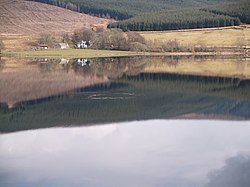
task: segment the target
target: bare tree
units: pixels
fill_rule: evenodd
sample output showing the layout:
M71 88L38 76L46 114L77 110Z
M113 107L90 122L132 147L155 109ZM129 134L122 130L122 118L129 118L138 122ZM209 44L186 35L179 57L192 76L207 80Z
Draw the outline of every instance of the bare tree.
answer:
M143 44L146 44L146 41L144 37L139 34L135 32L128 32L127 35L128 41L129 43L136 42Z
M72 41L71 37L68 33L64 33L62 36L62 41L61 39L62 42L67 44L71 47L75 46L74 45L74 43Z
M72 37L72 41L75 45L76 44L81 41L83 40L84 41L92 41L94 39L95 35L95 34L92 30L83 28L84 29L79 29L74 31L74 33Z
M178 52L176 51L180 50L181 47L178 41L175 39L176 40L171 40L165 43L163 46L164 51L173 52Z
M52 47L53 46L55 45L55 38L53 37L49 34L45 33L41 33L39 38L38 41L39 44L47 44Z
M110 30L105 30L104 32L98 33L98 34L94 41L94 47L98 49L118 50L128 50L129 48L129 46L126 38L126 34L119 29L112 29Z
M148 49L146 45L138 42L133 42L129 44L130 46L129 50L131 51L142 52L146 52Z
M115 30L111 30L111 42L113 47L112 48L112 49L117 50L128 50L128 45L125 34L123 34L125 33L121 31L123 30L113 29Z
M106 31L99 33L98 34L94 40L93 45L94 48L99 49L111 49L112 45L111 40L111 34L110 30L106 30Z

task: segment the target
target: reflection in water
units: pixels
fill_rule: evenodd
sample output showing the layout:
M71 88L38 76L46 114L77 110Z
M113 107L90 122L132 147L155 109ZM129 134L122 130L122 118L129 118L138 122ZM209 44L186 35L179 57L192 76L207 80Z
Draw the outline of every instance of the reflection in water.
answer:
M71 91L75 89L92 85L96 84L105 83L109 82L106 76L98 77L86 75L80 76L76 74L74 70L65 68L64 66L58 65L58 61L52 59L50 62L42 63L39 59L39 63L35 65L31 64L27 64L22 66L22 64L14 63L6 64L10 66L9 68L5 68L1 74L0 72L0 103L7 103L10 108L14 107L18 102L28 101L62 94Z
M208 64L216 62L216 59L196 59L191 57L182 59L177 58L155 57L151 58L135 57L127 58L102 58L86 60L86 59L59 60L51 59L34 61L30 60L19 63L8 61L0 74L0 119L1 123L0 128L0 132L8 132L57 126L88 125L137 120L156 119L191 119L208 119L245 120L250 118L250 81L247 77L248 61L244 62L240 62L243 68L242 73L236 76L212 76L214 73L209 76L202 76L190 74L181 74L168 73L172 68L181 67L189 62L195 70L205 66L206 73ZM235 61L222 59L217 63L230 64L229 69L235 65ZM214 68L217 72L219 67Z
M4 59L3 61L0 55L0 72L4 69L5 63Z
M211 173L210 176L210 180L206 187L249 187L250 183L250 157L246 155L239 155L226 160L226 165L221 169Z
M5 59L0 65L0 132L9 134L0 134L0 186L9 187L32 187L36 186L51 187L84 187L132 187L136 186L151 187L159 186L170 187L231 187L237 180L237 187L246 187L250 186L249 179L244 177L249 175L249 157L241 155L250 155L250 121L242 121L250 119L250 64L247 60L242 62L232 59L197 59L193 57L182 58L166 57L157 57L149 58L137 57L129 58L121 58L83 59L59 60L51 59L27 60ZM75 126L89 126L99 124L110 124L88 127L55 128L14 133L12 132L50 127ZM162 120L158 119L209 119L211 120ZM233 120L231 121L215 121L210 119Z
M20 186L30 187L37 186L56 186L60 187L64 186L109 187L121 187L134 186L153 187L157 186L172 187L204 187L210 180L210 184L215 184L219 177L213 177L210 179L206 176L213 171L223 167L216 176L224 176L220 180L229 181L232 179L237 179L237 175L233 177L229 174L241 171L250 171L249 160L243 159L226 162L225 167L225 159L241 154L246 155L250 155L250 122L202 121L157 120L151 121L134 122L84 128L62 128L38 130L0 135L0 186L9 186L13 187ZM238 183L237 187L246 187L239 185L243 183Z

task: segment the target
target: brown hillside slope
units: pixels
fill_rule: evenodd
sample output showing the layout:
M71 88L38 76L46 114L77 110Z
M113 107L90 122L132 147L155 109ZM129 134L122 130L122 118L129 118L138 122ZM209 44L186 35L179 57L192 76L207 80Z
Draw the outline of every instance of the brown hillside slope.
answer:
M77 28L88 27L92 24L100 24L107 25L108 20L95 17L88 15L75 12L65 9L54 6L49 5L36 2L21 0L0 0L0 34L19 34L28 35L42 33L50 33L57 34L65 32L71 32Z

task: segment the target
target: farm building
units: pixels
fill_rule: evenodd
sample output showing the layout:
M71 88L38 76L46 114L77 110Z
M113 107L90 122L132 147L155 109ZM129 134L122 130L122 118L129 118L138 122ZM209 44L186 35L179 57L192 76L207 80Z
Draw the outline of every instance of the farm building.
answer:
M48 47L48 44L40 44L39 48L40 46L40 49L48 49L49 45Z
M66 49L70 47L69 46L68 43L58 43L56 46L56 48L62 49Z

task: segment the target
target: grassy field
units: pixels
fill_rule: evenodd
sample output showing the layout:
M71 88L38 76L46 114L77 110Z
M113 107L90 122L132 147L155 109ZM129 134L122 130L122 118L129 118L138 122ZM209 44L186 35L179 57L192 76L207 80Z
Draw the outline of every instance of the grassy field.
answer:
M243 44L244 45L250 46L250 26L248 25L246 26L220 28L196 29L186 30L157 32L139 32L140 34L148 40L152 40L167 41L176 39L178 41L183 44L198 45L203 45L211 47L236 47Z

